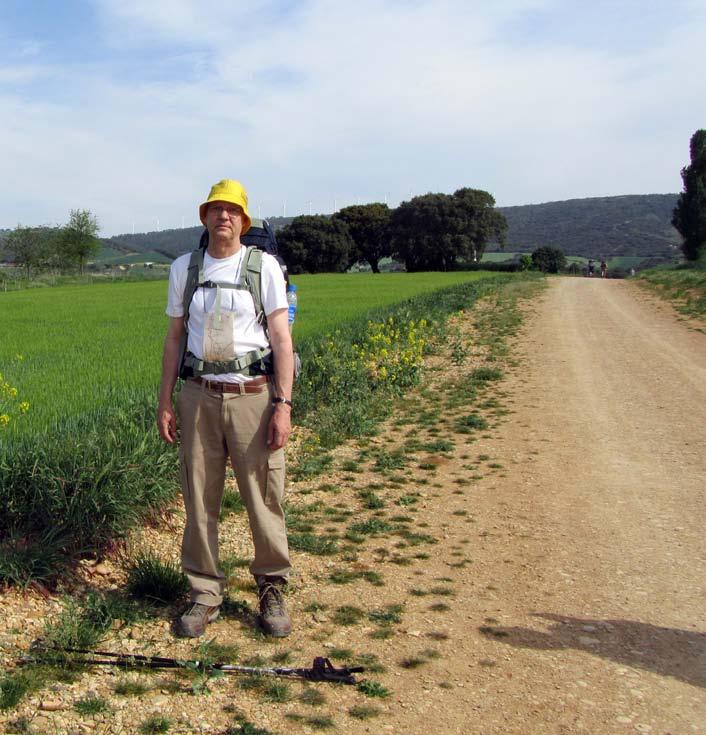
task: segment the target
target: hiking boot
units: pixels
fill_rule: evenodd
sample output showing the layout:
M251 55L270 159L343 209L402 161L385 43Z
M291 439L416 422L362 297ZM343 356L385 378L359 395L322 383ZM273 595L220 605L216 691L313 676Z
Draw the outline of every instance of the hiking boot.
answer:
M291 633L292 627L291 620L287 611L284 596L284 590L286 586L286 579L279 577L257 577L260 616L259 617L260 624L265 633L274 637L286 637Z
M208 624L216 620L219 614L219 606L209 606L199 603L194 603L189 610L187 610L177 622L177 634L183 637L197 638L203 635Z

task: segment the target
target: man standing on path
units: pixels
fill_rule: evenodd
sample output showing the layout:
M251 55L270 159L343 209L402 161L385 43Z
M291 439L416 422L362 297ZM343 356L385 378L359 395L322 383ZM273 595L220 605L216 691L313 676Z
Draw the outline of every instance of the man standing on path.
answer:
M170 319L165 341L157 420L159 434L168 444L177 441L177 413L179 417L181 481L187 522L182 543L182 565L191 586L191 606L176 624L179 635L198 638L217 616L222 602L225 576L219 567L218 518L224 490L226 465L229 456L249 518L255 553L250 569L259 587L260 624L267 633L280 638L292 632L283 594L291 570L282 505L284 489L284 447L291 430L290 416L293 375L293 349L288 323L285 281L275 257L263 253L259 276L263 318L259 321L253 296L245 281L250 252L239 240L250 227L247 194L239 182L227 179L216 183L198 212L210 238L199 272L198 285L189 304L183 303L193 257L189 253L174 260L170 272L167 313ZM178 375L187 376L177 396L176 415L171 401Z

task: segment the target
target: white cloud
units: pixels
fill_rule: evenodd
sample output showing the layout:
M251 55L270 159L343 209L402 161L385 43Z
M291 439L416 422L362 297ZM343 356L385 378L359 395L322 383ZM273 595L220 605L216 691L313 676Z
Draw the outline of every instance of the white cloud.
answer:
M388 197L391 205L413 193L470 186L488 189L502 205L584 196L678 190L690 134L706 120L706 82L697 72L688 76L706 41L706 11L692 5L688 25L662 29L659 44L644 48L603 48L591 43L516 43L506 38L506 27L519 13L552 12L559 6L551 1L486 3L362 1L354 7L316 0L298 4L278 18L273 3L147 3L101 0L103 40L125 56L154 47L160 52L156 74L124 79L111 59L92 65L6 67L0 79L0 158L13 174L0 180L0 226L66 219L69 207L86 207L97 213L107 232L149 229L196 222L196 206L214 180L231 175L241 177L263 214L280 214L286 200L288 213L331 210L333 205ZM66 95L51 94L51 102L1 90L5 84L35 83L43 77ZM169 70L189 71L173 79Z

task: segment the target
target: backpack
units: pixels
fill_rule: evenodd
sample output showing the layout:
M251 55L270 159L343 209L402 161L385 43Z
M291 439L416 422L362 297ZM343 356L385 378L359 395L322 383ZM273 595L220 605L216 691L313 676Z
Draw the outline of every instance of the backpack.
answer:
M188 320L191 302L198 287L211 288L218 287L249 291L253 299L257 323L266 328L266 320L262 303L261 290L261 273L263 252L267 252L276 258L281 267L287 284L288 280L287 266L277 253L277 244L274 231L266 220L251 219L251 226L246 234L241 237L241 244L247 249L238 280L235 284L231 283L205 281L203 270L204 254L208 246L208 231L204 230L198 248L191 253L183 297L185 331L180 342L179 378L199 377L203 374L220 374L230 372L243 373L249 375L271 374L273 372L271 349L254 350L230 361L209 362L201 360L187 351L188 337Z

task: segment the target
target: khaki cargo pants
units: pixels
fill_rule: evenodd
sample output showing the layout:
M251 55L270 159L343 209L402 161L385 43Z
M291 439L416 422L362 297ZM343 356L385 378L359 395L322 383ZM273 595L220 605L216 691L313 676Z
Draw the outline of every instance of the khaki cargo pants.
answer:
M273 409L271 402L273 388L269 382L261 393L221 393L209 390L193 381L185 381L177 398L177 409L181 434L180 447L181 481L186 513L186 524L182 545L182 566L191 586L191 601L213 606L222 603L225 576L219 567L218 520L224 488L227 459L230 455L240 493L247 510L255 553L250 569L252 574L288 577L291 570L282 504L284 489L284 449L270 451L267 447L267 428Z

